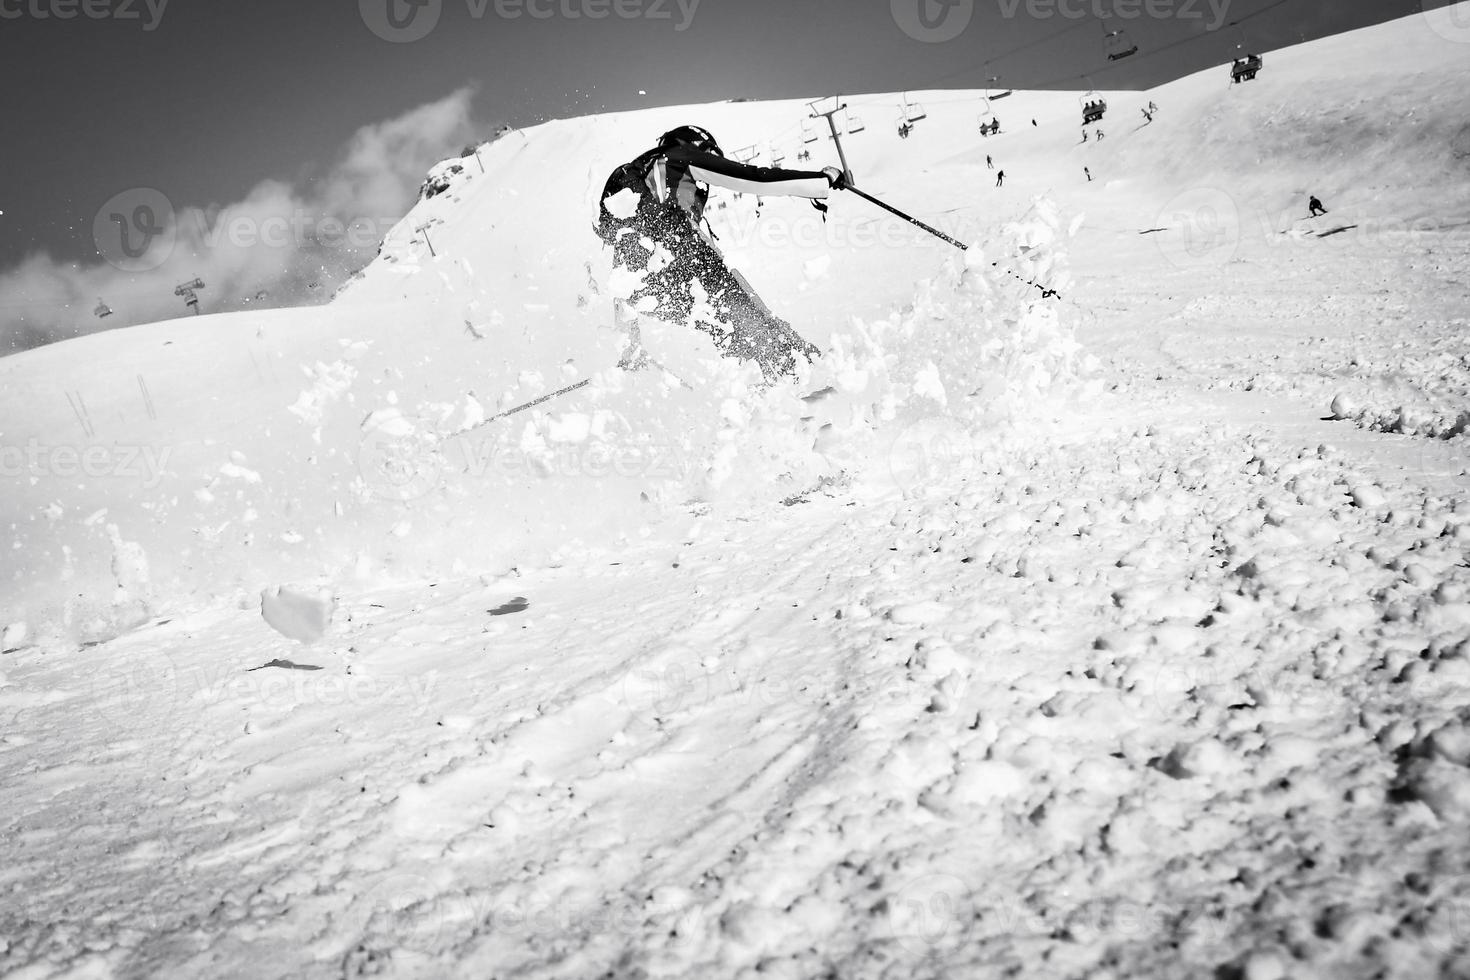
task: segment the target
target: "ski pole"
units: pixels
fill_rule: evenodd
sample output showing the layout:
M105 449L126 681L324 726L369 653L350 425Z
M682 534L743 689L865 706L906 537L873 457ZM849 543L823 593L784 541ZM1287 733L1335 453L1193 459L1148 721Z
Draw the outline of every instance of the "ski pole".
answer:
M878 199L856 187L850 184L844 184L843 189L849 190L873 204L911 223L937 237L963 250L967 250L969 246L943 233L923 222Z
M969 246L941 232L927 224L848 183L843 183L841 188L852 192L873 204L911 223L959 249L967 251ZM1014 277L1031 286L1040 290L1044 299L1052 297L1062 298L1057 291L1025 278L1010 270L1004 270ZM999 267L999 262L991 262L992 267Z
M454 433L451 437L459 436L499 420L534 407L551 399L578 389L588 385L592 379L584 379L487 418L480 422Z

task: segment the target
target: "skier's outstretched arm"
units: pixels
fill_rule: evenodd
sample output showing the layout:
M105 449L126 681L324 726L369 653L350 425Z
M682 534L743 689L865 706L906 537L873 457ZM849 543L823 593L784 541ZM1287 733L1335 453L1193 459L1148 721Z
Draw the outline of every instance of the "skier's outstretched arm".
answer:
M685 144L667 150L668 161L686 166L691 176L700 181L734 191L762 196L791 196L822 200L829 196L831 181L828 175L820 171L803 171L752 166L727 159L717 154L701 151Z

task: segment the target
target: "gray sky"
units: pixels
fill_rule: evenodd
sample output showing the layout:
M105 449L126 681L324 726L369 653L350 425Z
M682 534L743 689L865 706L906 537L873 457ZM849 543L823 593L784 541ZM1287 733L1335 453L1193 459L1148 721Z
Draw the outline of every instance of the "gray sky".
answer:
M306 194L342 161L343 147L361 127L393 118L469 86L469 123L434 130L456 145L422 149L429 160L458 150L466 136L488 137L494 123L525 124L592 112L743 97L760 99L929 88L976 88L994 74L1008 87L1087 88L1140 88L1228 60L1240 40L1259 52L1418 12L1416 0L834 0L0 0L0 85L7 94L0 178L0 275L39 253L63 264L99 262L93 221L108 198L134 187L156 188L176 204L205 207L239 201L266 179L280 180ZM1119 28L1140 48L1137 55L1113 63L1104 58L1104 30Z

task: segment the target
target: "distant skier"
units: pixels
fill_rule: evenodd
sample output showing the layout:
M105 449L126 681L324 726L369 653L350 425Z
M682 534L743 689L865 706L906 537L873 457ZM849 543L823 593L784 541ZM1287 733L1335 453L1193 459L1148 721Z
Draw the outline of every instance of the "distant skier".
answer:
M1325 215L1327 211L1322 205L1319 199L1315 196L1310 196L1309 201L1309 209L1311 218L1321 215Z
M1082 137L1081 141L1084 143L1088 141L1088 131L1084 128L1082 131Z
M1034 128L1035 127L1037 126L1037 122L1034 118L1030 121Z
M1149 113L1156 113L1158 109L1154 102L1150 101L1147 106Z
M661 135L656 146L616 169L608 178L600 200L598 235L614 249L614 267L636 273L642 281L625 302L632 310L672 322L688 322L711 335L726 355L757 362L769 380L794 371L796 353L811 359L820 352L768 309L739 273L729 268L702 225L710 184L760 196L792 196L808 198L821 210L831 188L846 188L843 174L834 167L813 171L762 168L727 160L714 138L699 126L682 126ZM636 366L643 359L636 323L629 325L630 343L623 363ZM707 296L707 308L699 310L691 288L696 281Z
M994 169L992 158L988 153L986 159L987 169Z
M1147 109L1141 109L1141 112L1145 119L1146 124L1151 123L1153 117L1151 112Z
M1096 139L1099 143L1104 137L1104 132L1099 128L1096 132Z
M1093 179L1088 166L1084 166L1084 171L1086 178L1088 182L1092 182Z
M997 171L997 177L995 186L999 187L1003 185L1005 174L1004 169Z

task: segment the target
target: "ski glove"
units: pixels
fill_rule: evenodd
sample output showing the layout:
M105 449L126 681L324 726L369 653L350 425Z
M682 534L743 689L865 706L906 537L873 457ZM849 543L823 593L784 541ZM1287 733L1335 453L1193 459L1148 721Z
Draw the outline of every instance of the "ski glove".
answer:
M822 173L827 176L829 183L832 188L840 190L845 189L849 186L843 173L836 167L829 166L823 169Z

